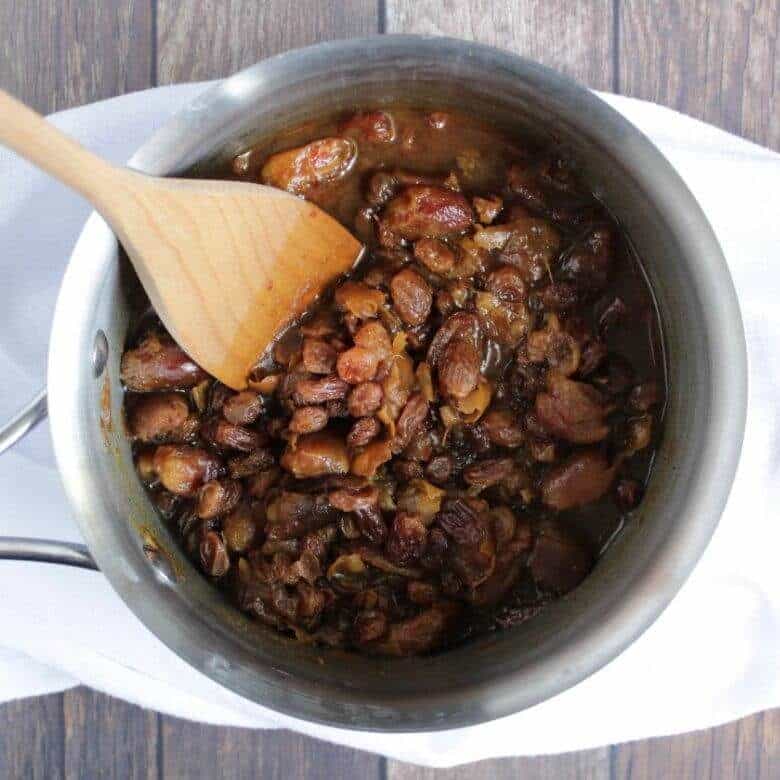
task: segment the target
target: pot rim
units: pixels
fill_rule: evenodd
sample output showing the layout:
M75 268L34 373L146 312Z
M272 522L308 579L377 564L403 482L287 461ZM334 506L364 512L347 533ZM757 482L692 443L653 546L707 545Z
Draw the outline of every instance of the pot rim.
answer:
M695 517L679 522L663 541L651 563L614 598L603 621L582 627L576 642L492 681L457 687L427 703L431 713L444 707L456 712L465 694L494 698L489 714L475 715L471 710L461 719L386 722L366 714L356 716L344 710L323 715L308 704L307 695L323 697L323 689L304 680L294 692L301 696L285 709L255 697L257 702L285 714L328 725L378 731L431 731L473 724L508 715L551 697L575 685L616 657L655 621L691 573L714 532L727 499L739 460L747 407L747 360L741 314L726 262L708 221L680 177L649 139L597 96L564 76L517 55L478 43L430 36L403 35L371 37L324 43L291 51L266 59L208 88L187 107L175 115L141 147L128 164L149 172L155 149L181 140L181 128L202 120L204 109L231 99L245 78L272 77L292 68L327 68L333 59L359 58L367 48L419 54L470 58L499 67L578 104L624 140L647 167L636 178L656 198L661 184L675 191L674 206L685 206L677 216L670 207L663 212L674 235L696 230L696 249L687 260L691 265L705 257L710 278L698 281L705 301L717 301L717 312L707 312L706 326L715 341L709 357L713 372L721 381L717 388L708 388L712 412L702 457L712 478L706 490L703 485L691 486L689 505L695 505ZM52 329L48 367L51 428L55 453L65 489L92 554L113 586L137 617L180 657L222 685L248 698L247 692L218 670L207 667L184 636L166 637L158 604L149 603L155 589L142 577L128 590L126 564L106 548L97 524L106 518L90 519L91 483L98 478L84 469L92 445L80 422L82 383L60 381L88 358L80 350L79 334L89 325L90 312L84 311L85 285L95 286L113 260L115 240L101 218L94 215L87 222L70 259L58 298ZM373 703L355 690L339 689L335 694L357 711ZM398 695L382 702L387 708L420 705L420 696ZM277 685L260 667L254 671L270 687ZM96 275L95 262L101 263L101 275ZM188 166L185 153L181 167ZM150 568L144 576L154 578Z

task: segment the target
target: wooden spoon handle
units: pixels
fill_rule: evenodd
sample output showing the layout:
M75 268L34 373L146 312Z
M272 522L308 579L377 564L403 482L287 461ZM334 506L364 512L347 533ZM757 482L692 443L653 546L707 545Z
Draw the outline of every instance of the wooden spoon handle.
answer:
M35 112L5 92L0 89L0 142L82 195L102 211L111 211L111 195L120 179L125 183L134 173L111 165L68 137Z

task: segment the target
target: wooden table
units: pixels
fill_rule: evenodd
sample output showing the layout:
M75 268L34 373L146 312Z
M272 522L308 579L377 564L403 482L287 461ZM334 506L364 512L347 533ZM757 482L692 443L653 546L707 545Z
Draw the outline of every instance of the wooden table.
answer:
M474 38L535 58L593 87L660 102L773 148L780 149L780 4L773 0L357 0L0 0L0 84L39 110L49 112L161 84L219 77L285 49L328 39L378 33L419 32ZM445 773L425 770L285 732L267 732L209 727L161 716L80 687L65 693L0 706L0 777L158 778L205 777L413 779L441 777L462 778L619 778L780 777L780 711L766 712L720 728L671 738L656 739L559 756L482 762Z

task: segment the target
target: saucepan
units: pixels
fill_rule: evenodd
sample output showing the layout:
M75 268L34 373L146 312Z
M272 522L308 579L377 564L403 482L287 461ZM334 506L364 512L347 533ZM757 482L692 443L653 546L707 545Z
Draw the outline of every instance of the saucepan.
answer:
M195 570L164 526L138 480L123 427L119 359L139 298L138 284L106 224L95 214L89 219L70 260L60 292L50 340L48 402L53 443L62 479L89 550L6 539L0 554L98 566L138 618L175 653L215 681L246 698L292 716L344 727L388 731L436 730L482 722L532 706L572 686L613 659L655 620L693 569L718 523L738 463L746 412L746 355L740 311L725 260L706 218L680 177L645 136L592 93L549 69L515 55L465 41L415 36L391 36L328 43L270 58L211 87L146 142L129 163L137 169L159 175L209 169L256 143L307 120L365 105L409 104L472 111L512 131L542 135L567 149L597 193L625 229L645 267L662 321L669 398L663 438L642 506L581 586L528 622L431 657L386 660L297 643L263 627L235 609ZM46 408L40 395L5 433L6 443L18 437Z

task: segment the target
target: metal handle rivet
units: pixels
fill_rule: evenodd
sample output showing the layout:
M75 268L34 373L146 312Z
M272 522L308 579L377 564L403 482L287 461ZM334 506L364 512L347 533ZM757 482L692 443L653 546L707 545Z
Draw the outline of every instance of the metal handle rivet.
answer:
M98 330L95 336L92 354L92 361L94 376L97 378L101 376L105 368L108 357L108 342L104 332L102 330Z

